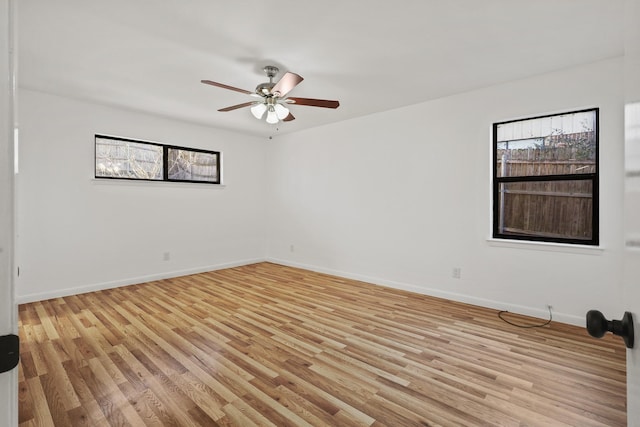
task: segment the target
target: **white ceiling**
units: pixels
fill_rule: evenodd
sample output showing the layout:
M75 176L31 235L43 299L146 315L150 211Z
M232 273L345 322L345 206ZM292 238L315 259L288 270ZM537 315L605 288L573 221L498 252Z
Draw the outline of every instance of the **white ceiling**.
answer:
M398 1L202 0L18 0L18 82L21 87L147 112L259 136L274 136L373 113L623 54L623 0L402 0ZM248 108L223 113L215 110L254 99L247 95L202 84L199 80L208 79L249 90L267 80L261 68L268 64L300 74L306 79L291 92L291 96L340 100L341 106L336 110L304 106L290 107L297 120L272 126L253 118Z

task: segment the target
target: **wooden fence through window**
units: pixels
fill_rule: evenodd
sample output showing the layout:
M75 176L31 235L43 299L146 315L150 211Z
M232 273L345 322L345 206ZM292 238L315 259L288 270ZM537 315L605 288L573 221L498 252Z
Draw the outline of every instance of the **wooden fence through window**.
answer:
M507 182L501 183L499 187L499 201L500 205L499 232L504 234L567 238L585 240L592 240L593 220L593 180L580 179L580 175L596 173L596 164L590 153L577 153L575 148L557 149L552 150L530 149L506 150L497 150L497 176L511 177L526 176L574 175L579 179L574 180ZM579 157L592 157L584 159Z

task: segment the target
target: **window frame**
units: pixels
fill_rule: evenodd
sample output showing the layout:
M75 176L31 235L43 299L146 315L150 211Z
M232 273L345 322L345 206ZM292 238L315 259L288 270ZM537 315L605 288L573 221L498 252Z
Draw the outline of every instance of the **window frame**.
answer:
M222 183L221 153L217 151L166 144L160 143L101 134L94 134L94 178L98 179L140 181L158 182L187 183L218 185ZM98 139L106 139L110 140L128 142L153 146L162 147L162 171L160 179L129 177L105 176L99 176L97 168L97 149ZM216 160L216 180L194 180L169 178L169 150L177 150L198 153L203 153L213 155Z
M575 245L599 246L599 173L600 167L599 154L599 107L588 108L516 119L492 123L492 195L493 199L492 238L504 240L527 241L537 242L560 243ZM497 157L498 143L498 126L505 124L585 112L595 112L595 173L577 174L533 175L498 177L498 161ZM532 182L549 182L551 181L590 181L592 186L591 239L582 239L566 237L508 234L500 231L500 185L507 183Z

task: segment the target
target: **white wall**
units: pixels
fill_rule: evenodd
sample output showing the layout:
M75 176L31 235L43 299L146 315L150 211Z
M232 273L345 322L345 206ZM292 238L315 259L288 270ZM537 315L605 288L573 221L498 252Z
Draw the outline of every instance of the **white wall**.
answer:
M585 312L592 307L617 314L621 309L623 162L623 120L622 59L618 58L442 99L280 137L269 151L269 171L272 181L270 196L267 256L275 261L477 304L545 317L547 304L553 305L556 320L583 325ZM509 244L489 242L490 230L491 124L496 121L584 108L600 107L601 199L600 207L601 249L581 249L537 244ZM452 268L461 267L461 279L452 278Z
M20 273L16 285L17 301L22 302L126 284L246 263L264 259L265 246L265 157L268 141L171 120L21 89L20 95L20 170L18 182L17 257ZM103 181L93 179L94 133L101 133L197 148L222 151L224 188L204 184ZM163 261L164 252L170 252L170 261Z

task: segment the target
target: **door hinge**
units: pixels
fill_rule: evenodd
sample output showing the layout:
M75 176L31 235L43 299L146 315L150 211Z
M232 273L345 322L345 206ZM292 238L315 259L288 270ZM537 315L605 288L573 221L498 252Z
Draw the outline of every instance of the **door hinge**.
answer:
M16 335L8 335L0 336L0 373L6 372L12 370L18 365L19 361L20 346L19 345L19 337Z

